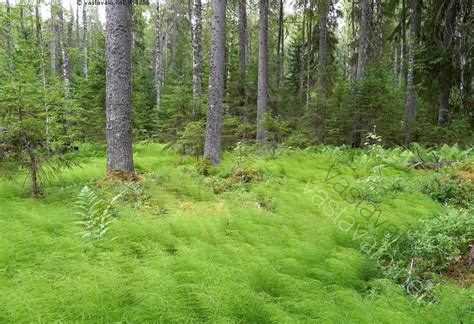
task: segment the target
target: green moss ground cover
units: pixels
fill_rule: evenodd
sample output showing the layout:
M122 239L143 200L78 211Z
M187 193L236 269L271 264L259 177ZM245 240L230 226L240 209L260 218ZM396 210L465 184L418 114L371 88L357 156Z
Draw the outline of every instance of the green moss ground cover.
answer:
M374 221L362 216L355 205L334 190L335 180L344 178L355 187L371 174L364 168L353 169L341 163L333 167L341 176L326 181L334 160L328 154L291 151L278 154L275 158L267 156L246 161L247 167L255 169L262 177L257 181L220 190L215 189L229 179L236 164L236 154L227 153L219 167L212 168L207 178L196 171L195 159L183 159L157 145L137 145L135 156L136 168L143 173L140 197L133 202L120 202L117 207L118 217L103 240L96 242L81 238L75 207L76 198L83 185L89 185L104 199L109 199L118 188L102 181L105 161L101 154L84 154L82 165L66 171L45 189L45 198L36 199L28 197L28 185L20 174L16 181L0 180L0 322L50 322L54 321L119 322L149 322L282 323L305 322L350 323L474 323L473 288L465 289L448 282L436 289L437 303L423 304L406 295L402 287L381 276L374 263L360 252L359 242L353 239L355 226L348 230L338 221L354 220L361 228L368 229ZM380 199L381 218L402 229L442 211L444 207L419 191L401 191ZM387 167L379 175L385 179L400 177L414 181L426 177L429 172ZM337 210L346 209L337 222L320 200L327 194Z

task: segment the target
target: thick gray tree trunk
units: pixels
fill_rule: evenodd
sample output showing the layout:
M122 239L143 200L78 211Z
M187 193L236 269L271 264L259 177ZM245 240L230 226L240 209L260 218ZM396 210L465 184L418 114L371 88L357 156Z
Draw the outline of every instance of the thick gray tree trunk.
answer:
M245 105L247 101L246 94L246 63L247 59L246 57L248 45L247 28L247 7L246 0L239 0L239 62L239 90L242 100L243 104Z
M361 129L361 108L360 91L359 89L364 76L364 71L366 59L366 51L368 20L368 0L361 0L360 3L361 7L360 30L360 34L358 48L358 57L356 75L356 81L358 89L357 92L357 99L355 111L355 129L353 141L353 147L360 147L362 138Z
M132 5L118 5L108 4L106 7L106 123L107 151L107 174L114 172L133 173L134 171L132 147L132 118L131 95L131 57L132 35Z
M221 131L222 109L224 86L224 71L225 49L226 17L226 0L212 0L211 37L210 69L209 76L208 102L204 157L214 164L220 163L221 145Z
M260 22L259 33L259 49L258 72L257 97L257 142L263 143L265 140L265 129L263 124L265 115L267 108L268 95L267 80L267 48L268 44L267 40L268 36L268 0L259 0L259 18Z
M83 39L82 43L83 49L83 73L86 78L88 77L88 31L87 14L86 5L84 2L83 7L82 13L83 25Z
M163 41L162 36L161 20L160 9L160 5L158 0L156 6L155 29L156 36L155 43L155 78L156 100L157 112L161 111L160 110L160 103L162 82L162 78L163 74L162 69L162 50L163 46L162 41Z
M9 66L10 78L13 79L13 69L14 71L13 64L13 57L12 44L11 23L11 10L9 2L9 0L6 0L7 14L6 31L7 51L8 58L9 62L8 61Z
M316 92L316 131L318 137L321 141L323 132L324 122L323 94L324 88L323 84L325 69L325 61L327 42L327 22L329 10L329 5L327 5L322 8L320 15L319 26L319 34L318 57L317 69Z
M201 48L202 21L202 7L201 0L194 0L194 4L192 12L192 31L193 53L193 92L194 108L193 115L196 116L199 114L199 110L201 93L201 63L202 59Z
M410 143L411 126L414 119L416 115L416 94L414 86L414 76L415 54L414 54L417 41L417 31L418 21L417 17L418 13L417 4L418 6L418 0L410 0L411 21L410 28L410 33L408 43L408 68L406 81L405 98L404 127L404 144L407 145Z

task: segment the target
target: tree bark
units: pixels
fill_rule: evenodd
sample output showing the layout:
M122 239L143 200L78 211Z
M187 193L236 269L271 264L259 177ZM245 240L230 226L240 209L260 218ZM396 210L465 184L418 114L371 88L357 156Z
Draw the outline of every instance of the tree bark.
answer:
M279 5L278 31L277 52L277 88L281 88L282 85L284 64L284 4L283 0L280 0Z
M416 115L416 92L414 86L414 69L415 57L414 53L417 41L418 11L417 7L418 5L418 0L410 0L411 22L410 28L410 32L408 44L408 68L406 81L405 98L404 127L404 143L406 147L410 143L411 125Z
M193 52L193 94L194 106L193 115L196 117L199 113L201 90L201 63L202 59L201 48L202 18L202 7L201 0L194 0L194 5L192 13L192 30Z
M324 89L323 84L325 68L325 61L327 41L327 21L329 10L329 5L325 6L320 14L319 27L319 36L318 55L317 72L316 89L317 93L316 104L316 133L321 141L322 136L322 132L324 125L323 93Z
M55 20L56 12L56 5L55 0L51 0L51 4L50 9L51 13L50 26L51 39L50 46L50 53L51 59L50 57L51 65L51 73L53 80L56 75L56 24Z
M309 111L310 95L311 95L310 90L311 73L310 73L312 54L312 18L313 16L312 11L312 7L310 6L308 21L307 31L308 35L307 38L307 48L308 46L306 61L306 106L305 104L306 111Z
M222 109L224 86L224 72L225 50L226 16L226 0L212 0L211 37L210 69L209 76L208 103L204 155L211 163L216 164L220 162L221 146L221 131Z
M62 4L60 0L58 6L58 20L59 18L58 27L58 33L59 45L61 50L62 62L63 88L66 107L66 130L67 132L71 121L70 121L72 110L71 112L70 99L70 83L69 60L69 56L67 52L67 47L64 41L64 20L63 9Z
M87 79L88 75L88 31L87 14L86 5L84 2L83 7L82 13L83 25L83 54L83 74Z
M40 0L37 0L35 7L36 25L36 31L37 45L40 55L40 71L42 83L43 91L43 97L45 117L45 143L46 149L48 153L50 152L49 137L50 128L50 124L49 103L47 89L47 85L45 61L44 49L42 40L41 21L39 6L40 4Z
M156 97L157 112L161 111L160 110L160 103L162 82L162 78L163 74L162 69L162 30L161 26L160 5L158 0L156 6L155 29L156 36L155 43L155 83L156 93L157 99Z
M356 100L357 100L355 112L355 129L353 141L353 147L360 147L362 138L361 137L361 105L360 90L361 82L364 76L364 71L366 59L367 28L368 26L368 0L360 0L361 6L360 33L358 48L358 57L356 75L357 96Z
M7 51L8 59L9 61L9 65L10 79L13 80L13 69L14 71L13 62L13 55L12 44L11 23L11 10L9 2L9 0L6 0L7 15L6 30Z
M259 18L260 22L259 33L259 49L258 72L257 105L257 142L263 143L265 140L265 128L263 124L265 115L267 108L268 95L267 80L267 52L268 20L268 0L260 0L259 5L259 11L260 15Z
M303 99L304 89L304 68L305 46L305 36L306 14L306 5L307 1L305 0L304 2L302 22L301 40L300 45L300 63L299 90L299 97Z
M132 5L122 5L106 4L106 112L107 162L107 174L114 172L133 173L134 171L132 148L132 120L131 97L131 56L132 34Z
M239 90L241 97L243 105L246 105L247 100L246 95L246 57L248 45L247 28L247 7L246 0L239 0Z
M78 50L80 47L81 40L80 37L80 27L79 10L79 5L76 5L76 46Z
M448 111L449 99L452 85L453 63L453 57L450 55L453 51L447 51L444 58L443 56L442 64L438 78L440 86L438 117L438 126L442 127L446 125L448 116ZM453 47L452 42L454 38L456 25L456 19L458 8L458 1L454 1L448 5L446 16L446 21L443 27L443 37L442 42L444 51L445 50Z

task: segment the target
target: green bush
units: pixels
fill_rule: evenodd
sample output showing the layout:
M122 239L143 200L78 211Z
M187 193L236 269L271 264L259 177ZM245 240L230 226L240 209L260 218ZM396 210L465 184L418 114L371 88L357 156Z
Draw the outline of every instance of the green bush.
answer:
M448 209L447 211L431 219L423 221L417 229L408 231L398 239L388 236L383 239L381 247L373 257L379 260L379 265L383 266L383 271L386 276L404 285L408 293L422 297L432 298L432 289L440 280L440 276L447 267L469 251L469 244L474 238L474 212L462 211L454 209Z
M470 182L461 180L457 174L451 173L450 174L441 176L438 175L434 177L427 183L422 186L422 192L426 193L433 199L441 203L464 208L471 206L474 202L474 186Z

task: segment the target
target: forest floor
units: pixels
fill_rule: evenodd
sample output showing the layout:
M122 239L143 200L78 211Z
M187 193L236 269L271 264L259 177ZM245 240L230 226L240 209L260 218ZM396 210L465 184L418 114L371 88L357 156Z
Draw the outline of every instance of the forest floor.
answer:
M116 182L104 179L105 160L102 151L89 147L80 148L81 165L66 171L46 187L44 197L37 199L30 197L24 175L14 181L0 180L0 322L40 322L63 321L112 322L240 322L253 323L288 322L363 323L474 323L473 302L474 288L462 288L453 282L441 285L436 291L437 303L426 304L406 294L403 287L381 276L374 261L360 252L361 228L378 227L384 221L402 230L441 211L444 207L417 190L407 190L373 199L382 212L375 218L364 217L358 201L351 201L342 189L348 184L355 189L372 173L365 168L341 163L336 165L329 154L299 151L280 151L275 158L266 155L241 157L235 152L224 154L223 163L217 167L208 167L191 158L184 159L158 145L136 145L134 158L141 180L135 184L127 184L128 190L116 204L116 219L102 240L81 238L76 205L78 194L86 184L105 201L109 201L124 188ZM397 176L412 182L433 172L386 166L378 171L386 180Z

